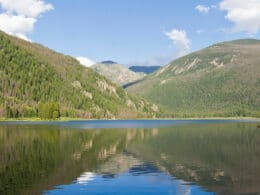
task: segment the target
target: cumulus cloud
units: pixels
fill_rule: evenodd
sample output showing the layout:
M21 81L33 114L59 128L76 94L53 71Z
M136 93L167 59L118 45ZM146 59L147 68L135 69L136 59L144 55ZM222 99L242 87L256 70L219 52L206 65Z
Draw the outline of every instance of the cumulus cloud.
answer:
M169 54L160 55L156 56L152 56L146 60L142 61L134 61L130 63L128 63L129 65L146 66L159 66L164 65L175 59L184 55L185 55L190 52L190 50L191 42L187 36L187 34L184 30L172 29L172 30L168 32L164 32L167 37L172 41L172 43L169 47L169 48L173 48L177 51L175 53ZM202 30L199 31L202 32Z
M24 16L20 15L16 16L14 15L10 15L6 13L2 13L4 14L0 14L0 29L6 32L6 33L11 34L24 39L27 39L26 34L33 31L33 28L36 21L36 19L32 18L28 18Z
M4 31L9 34L19 37L26 40L30 40L27 36L29 33L33 32L34 26L37 21L38 18L45 12L53 9L53 6L41 0L0 0L0 4L2 9L4 12L0 14L0 29Z
M201 13L208 13L210 9L210 7L203 5L198 5L194 8Z
M85 67L89 67L95 64L97 62L95 62L88 58L80 56L81 57L76 57L76 58L80 63L81 64L85 66Z
M33 18L37 17L41 14L45 12L53 9L53 6L50 4L43 2L45 1L39 0L0 0L0 2L2 9L6 10L9 12L15 13L18 15L23 15L29 17L33 17Z
M228 20L234 23L234 26L233 31L238 32L246 32L251 34L255 34L259 32L260 28L260 1L258 0L222 0L219 6L221 10L226 11L227 13L225 17Z
M176 57L180 57L188 53L189 53L190 49L191 42L187 36L186 32L187 31L174 29L169 32L167 32L165 33L167 37L171 40L176 48L177 52Z

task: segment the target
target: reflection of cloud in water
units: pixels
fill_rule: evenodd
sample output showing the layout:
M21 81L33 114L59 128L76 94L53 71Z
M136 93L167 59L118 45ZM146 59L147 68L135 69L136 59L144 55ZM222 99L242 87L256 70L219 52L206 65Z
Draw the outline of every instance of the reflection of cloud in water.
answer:
M187 185L187 183L181 180L175 180L176 185L177 189L177 194L184 195L188 195L192 194L191 191L191 186L189 185Z
M177 179L166 172L162 171L162 169L151 163L146 163L129 153L122 153L112 157L106 162L98 167L98 169L94 172L85 172L77 179L76 186L81 185L80 190L88 193L93 194L100 192L99 194L114 194L116 191L119 194L144 194L154 192L157 194L173 194L180 195L203 194L209 194L208 192L204 193L199 187L191 185L187 182ZM120 184L119 188L111 188L111 186L117 186ZM76 187L75 193L70 194L77 194L78 190ZM128 193L124 193L126 189ZM72 189L71 187L67 189Z
M77 183L82 184L86 184L90 181L94 180L96 175L95 173L90 172L86 172L84 173L79 177L77 179Z

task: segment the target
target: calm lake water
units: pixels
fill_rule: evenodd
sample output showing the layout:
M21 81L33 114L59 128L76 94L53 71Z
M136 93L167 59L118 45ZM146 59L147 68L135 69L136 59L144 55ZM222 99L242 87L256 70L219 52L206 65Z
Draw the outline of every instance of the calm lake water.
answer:
M260 194L260 127L260 121L223 121L219 120L163 121L84 121L62 122L0 122L0 194L48 194L53 195L62 194L179 194L183 195L194 194Z

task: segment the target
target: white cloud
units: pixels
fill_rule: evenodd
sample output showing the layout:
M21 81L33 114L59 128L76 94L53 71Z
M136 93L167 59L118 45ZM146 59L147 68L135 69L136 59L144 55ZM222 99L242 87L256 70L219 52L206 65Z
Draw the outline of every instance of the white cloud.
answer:
M29 18L21 15L16 16L7 14L6 13L2 13L1 15L0 13L0 29L4 31L9 34L10 34L26 39L26 34L33 31L33 28L36 21L37 20L33 18Z
M180 30L174 29L168 32L164 32L167 37L174 43L168 46L169 49L173 48L176 49L176 53L166 54L156 56L152 56L146 60L142 61L133 61L129 63L126 63L130 66L134 65L141 66L159 66L164 65L175 59L184 55L185 55L190 52L190 50L191 42L187 36L186 32L184 30Z
M87 67L89 67L95 64L96 62L93 61L88 58L84 57L83 57L79 56L81 57L76 57L77 60L83 65Z
M14 13L18 15L23 15L27 17L37 17L41 14L45 12L53 9L53 6L50 4L43 2L45 1L39 0L0 0L0 2L2 9L7 10L10 14L10 12Z
M258 33L260 30L260 0L222 0L219 6L221 10L226 11L227 13L225 17L228 20L234 23L234 26L233 31L238 32L245 32L249 33L254 34Z
M201 13L208 13L211 8L207 6L203 5L198 5L194 8Z
M189 53L190 49L191 42L187 36L186 32L184 30L180 30L174 29L172 31L164 33L168 36L168 37L171 41L172 40L174 45L175 45L177 52L176 57L180 57L188 53Z
M26 40L30 40L27 36L29 33L33 32L34 26L37 21L37 18L42 15L41 14L45 12L53 9L53 6L50 4L48 4L41 0L0 0L1 9L5 11L4 12L0 14L0 29L4 31L9 34L13 35Z

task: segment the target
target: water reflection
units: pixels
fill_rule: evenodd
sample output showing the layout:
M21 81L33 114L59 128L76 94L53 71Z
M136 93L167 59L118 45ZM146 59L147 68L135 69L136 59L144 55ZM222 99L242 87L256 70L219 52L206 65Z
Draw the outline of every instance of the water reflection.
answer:
M211 194L215 192L221 194L260 193L260 133L256 123L233 123L227 124L217 123L191 124L161 128L139 129L101 129L89 130L65 128L61 126L37 125L0 125L0 194L73 194L84 193L139 194Z
M212 193L204 192L202 189L194 185L190 185L186 182L182 180L179 180L166 173L163 172L151 164L146 163L136 158L130 154L126 153L119 155L112 160L101 165L95 173L89 172L84 173L77 179L75 183L68 185L57 186L56 189L46 192L46 194L62 194L66 193L75 194L79 193L80 188L80 193L85 194L85 193L94 194L98 193L99 194L181 194L179 195L188 194L192 194L196 193L203 194L214 194ZM125 161L123 164L119 163L119 166L117 170L117 165L112 166L111 162L114 162L118 158ZM130 162L126 163L128 159Z
M95 179L96 174L92 172L83 172L85 173L81 174L79 178L77 178L77 183L86 185L91 181Z

